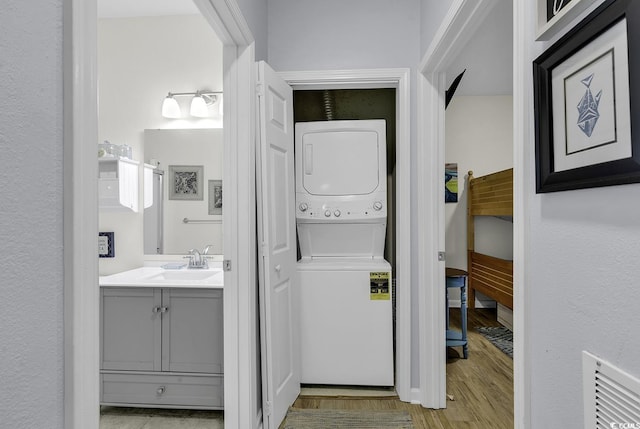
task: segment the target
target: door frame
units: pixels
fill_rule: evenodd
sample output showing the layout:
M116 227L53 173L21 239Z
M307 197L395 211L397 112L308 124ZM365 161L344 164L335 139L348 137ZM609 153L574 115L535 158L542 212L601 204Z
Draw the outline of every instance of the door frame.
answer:
M445 272L445 260L439 260L439 253L445 250L444 202L445 128L445 108L446 74L447 68L462 50L498 0L457 0L449 9L424 56L418 68L418 117L425 119L418 124L418 141L430 142L417 147L418 165L431 166L417 171L418 218L428 220L422 234L418 234L418 252L417 259L424 262L418 266L418 284L425 285L420 291L419 305L422 310L419 316L420 332L425 332L420 337L420 367L421 405L434 409L446 408L446 357Z
M432 286L423 288L419 304L422 309L420 316L420 331L425 333L420 339L422 400L423 405L432 408L446 408L446 360L444 303L445 298L444 275L444 264L436 263L438 249L444 249L444 166L445 131L444 96L446 88L446 69L457 56L492 9L500 4L497 0L457 0L450 8L424 57L419 66L418 83L418 117L425 119L418 124L418 140L431 143L418 146L418 164L431 166L428 172L424 169L418 172L417 192L418 196L418 218L431 220L432 227L418 236L418 261L432 261L418 267L418 284ZM525 254L526 226L523 219L526 208L523 170L524 164L523 147L514 143L514 247L513 251L514 271L514 427L530 428L530 363L527 339L527 325L528 309L524 287L526 271L524 266ZM514 142L526 141L530 126L515 106L530 104L530 94L524 88L524 77L530 70L524 43L528 28L525 8L518 2L514 2L514 93Z
M64 115L63 169L64 191L63 209L64 271L64 426L69 429L99 429L99 330L98 311L99 303L97 243L98 220L97 183L97 164L93 142L98 142L97 81L97 0L63 0L63 43ZM256 302L256 256L255 211L245 209L255 205L254 133L253 128L255 104L253 90L254 38L235 0L193 0L224 45L224 148L225 166L225 187L232 192L225 192L225 259L232 260L232 270L225 273L224 315L225 379L225 427L258 428L261 421L261 406L258 401Z
M401 400L407 402L412 402L411 379L411 262L410 180L411 176L410 131L410 69L401 68L391 69L307 71L283 72L278 73L294 90L309 89L360 89L395 88L397 92L396 99L396 190L396 306L396 353L395 357L396 373L396 390Z

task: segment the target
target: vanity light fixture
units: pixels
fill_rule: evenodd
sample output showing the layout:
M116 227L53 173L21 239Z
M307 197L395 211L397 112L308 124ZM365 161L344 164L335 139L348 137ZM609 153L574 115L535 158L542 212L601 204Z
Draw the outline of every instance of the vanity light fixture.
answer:
M162 116L166 118L181 118L181 113L180 108L177 101L174 97L175 94L169 93L163 102L162 107Z
M204 118L211 116L209 112L209 106L213 105L218 99L218 94L222 95L222 92L218 92L203 90L202 91L182 93L173 93L169 92L162 105L162 116L168 118L182 118L182 113L178 103L175 97L184 96L191 96L192 98L190 106L190 115L195 117Z

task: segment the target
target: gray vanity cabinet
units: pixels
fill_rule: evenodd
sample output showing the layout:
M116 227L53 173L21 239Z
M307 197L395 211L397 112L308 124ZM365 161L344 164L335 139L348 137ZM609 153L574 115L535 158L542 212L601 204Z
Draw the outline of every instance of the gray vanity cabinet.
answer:
M101 295L101 402L106 405L172 407L208 409L221 409L223 405L223 304L221 289L145 288L127 287L102 287Z
M162 327L161 313L153 310L160 307L162 303L162 289L148 288L130 288L102 288L101 305L101 370L161 371L161 349Z
M162 338L162 366L164 371L223 374L223 315L222 290L163 289L163 306L169 310L162 314L163 321Z

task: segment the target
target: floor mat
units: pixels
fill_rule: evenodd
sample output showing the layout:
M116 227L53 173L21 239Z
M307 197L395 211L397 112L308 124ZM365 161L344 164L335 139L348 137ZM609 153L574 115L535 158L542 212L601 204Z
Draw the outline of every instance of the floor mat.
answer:
M512 358L513 358L513 332L505 327L477 327L476 330L493 344L506 354Z
M411 416L405 411L340 410L314 409L304 409L290 408L283 425L281 428L286 429L337 429L341 428L358 429L412 429L413 427Z

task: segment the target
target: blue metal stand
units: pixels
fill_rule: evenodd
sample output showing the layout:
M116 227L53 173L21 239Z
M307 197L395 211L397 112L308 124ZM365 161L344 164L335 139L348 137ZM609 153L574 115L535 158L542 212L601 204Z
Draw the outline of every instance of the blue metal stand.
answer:
M463 349L463 355L464 359L468 359L467 324L467 299L466 282L468 273L463 270L452 268L446 268L446 324L447 328L446 333L446 347L456 347L461 346ZM460 308L461 314L461 330L449 329L449 303L448 292L450 288L459 288L460 292L461 304Z

